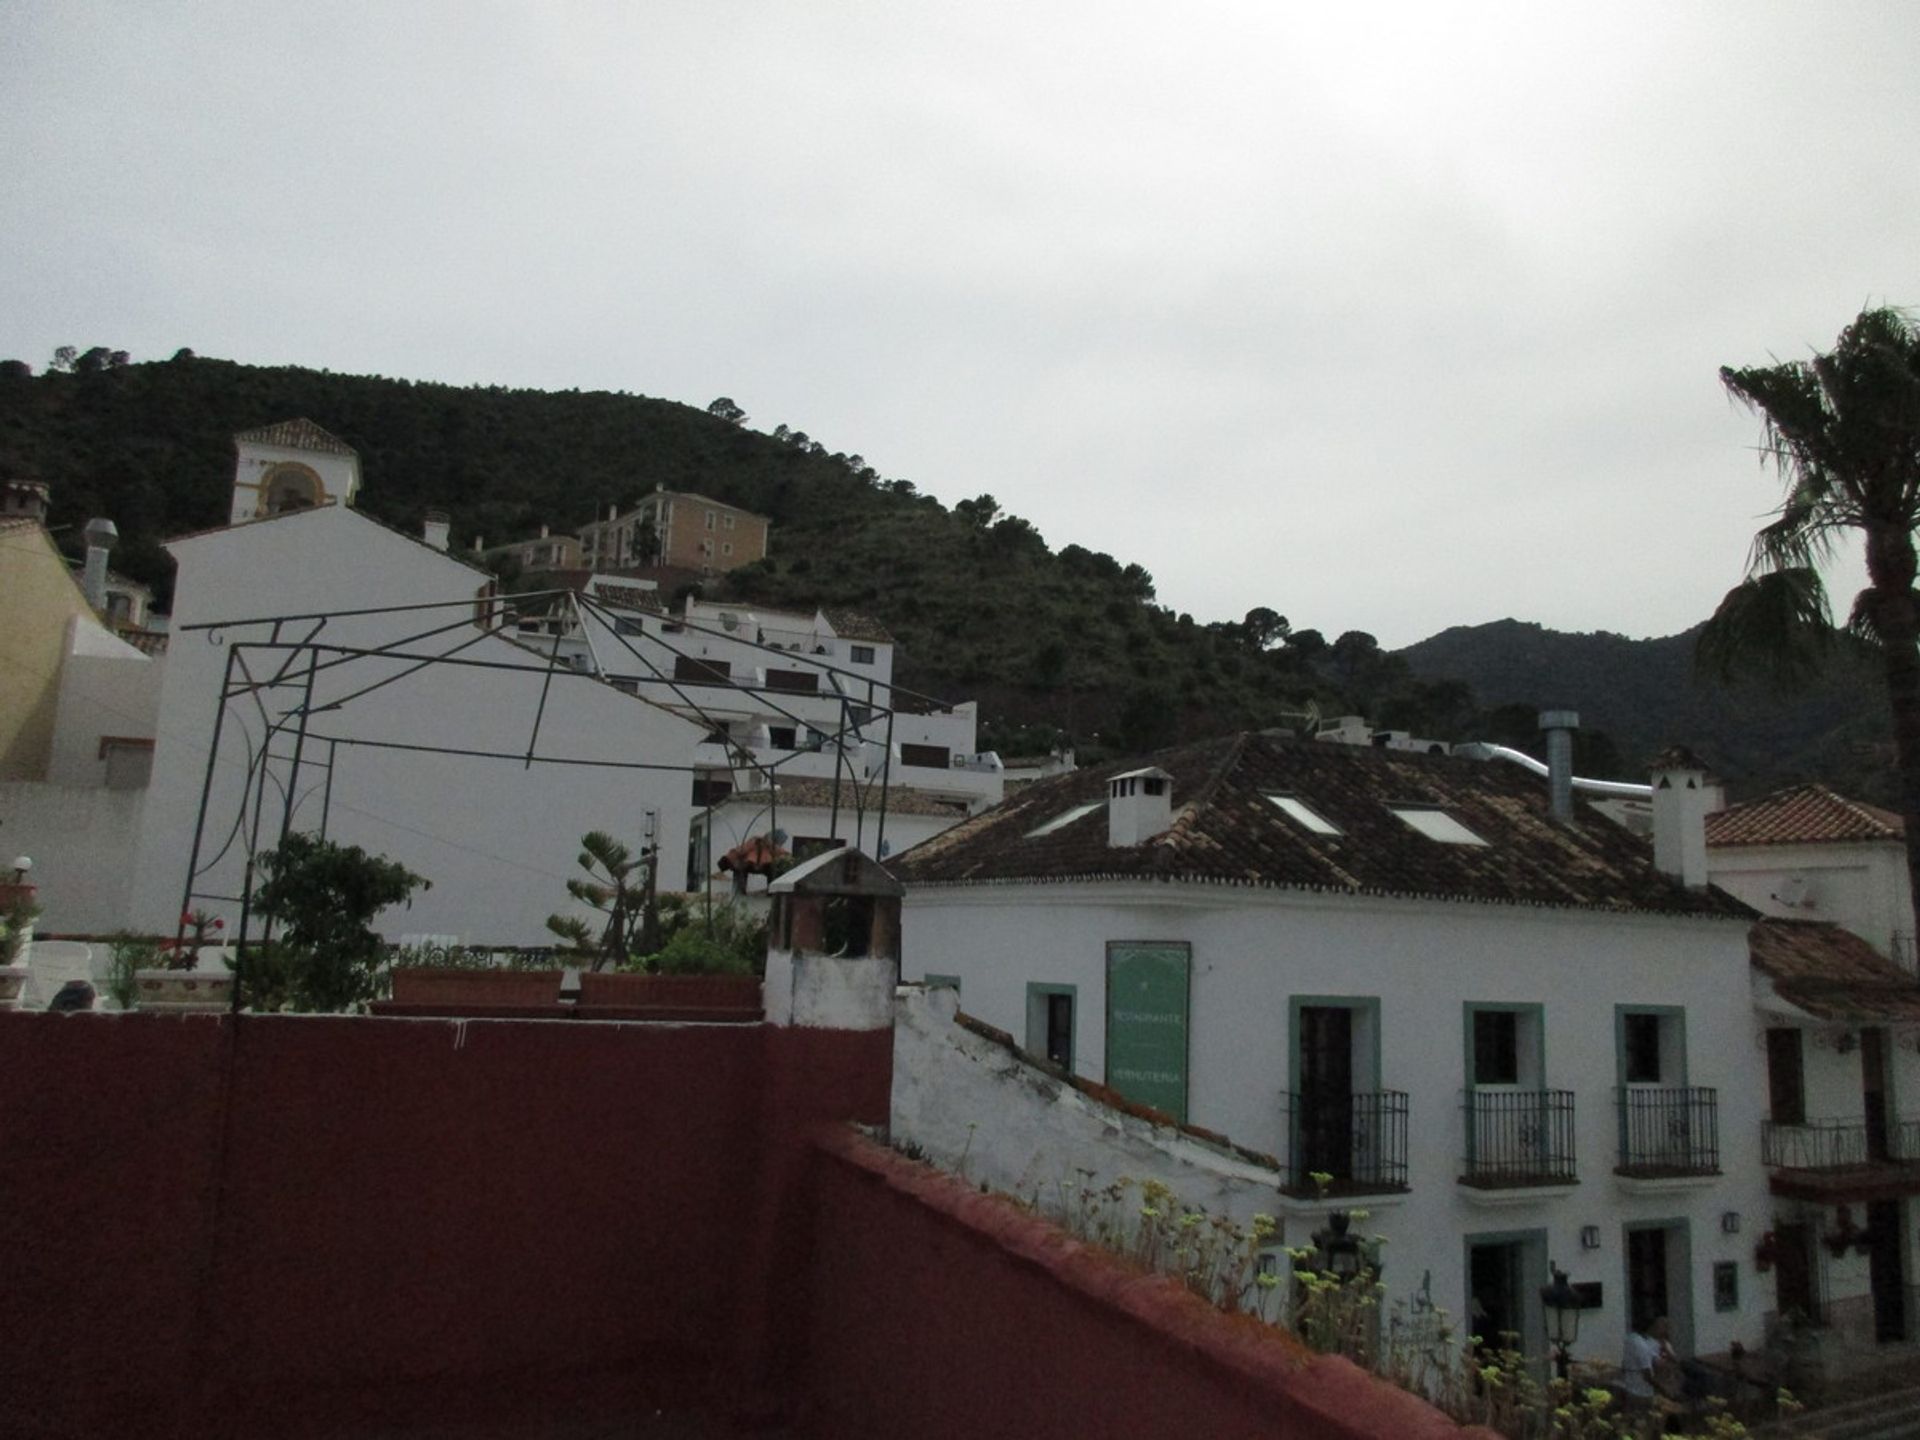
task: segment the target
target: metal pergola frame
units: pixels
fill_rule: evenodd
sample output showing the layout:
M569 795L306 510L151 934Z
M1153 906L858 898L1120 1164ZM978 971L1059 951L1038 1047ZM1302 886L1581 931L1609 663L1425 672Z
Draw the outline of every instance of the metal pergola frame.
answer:
M241 905L236 945L246 945L269 778L281 796L277 846L291 833L303 766L325 771L319 835L327 834L340 749L357 747L547 765L706 774L711 765L542 755L538 745L548 697L556 677L605 683L605 670L586 622L590 616L651 674L640 679L664 685L713 733L724 733L724 721L620 632L615 612L668 616L671 612L618 605L565 588L517 595L254 616L180 626L181 633L202 633L227 652L187 863L176 942L182 939L195 901L214 900ZM412 743L316 733L310 722L435 665L542 675L540 696L524 752ZM863 728L883 714L887 722L874 846L883 846L890 788L896 696L901 692L944 710L952 708L935 698L888 684L888 704L878 701L876 680L808 656L808 669L865 682L864 717L854 720L849 697L836 678L832 681L839 704L839 728L821 738L835 753L830 838L839 839L841 781L852 786L856 847L864 840L866 785L854 774L847 753L847 736L864 742ZM217 853L203 864L208 818L230 704L251 699L264 733L257 751L243 732L248 754L238 808ZM542 663L523 664L462 655L487 638L500 638L540 660L540 651L514 632L528 603L564 605L588 649L592 672L558 664L563 634L555 633ZM332 643L323 638L330 621L454 609L464 612L454 620L375 646ZM316 707L313 684L321 673L374 659L415 663ZM247 832L243 889L239 897L196 889L199 878L225 858L243 830ZM740 745L730 746L729 769L748 767L763 776L768 788L771 831L778 828L777 771L807 750L767 762ZM703 689L748 695L807 731L814 725L773 699L775 687L740 683L730 676L693 682ZM672 621L686 631L788 658L792 651L682 619ZM477 633L448 650L421 654L411 648L471 625ZM299 687L300 699L275 717L262 696L288 685ZM224 641L225 631L271 626L267 639ZM676 658L701 662L663 635L651 638ZM291 734L291 754L275 754L275 740ZM325 745L327 759L307 758L309 745ZM712 801L708 801L706 834L711 845ZM288 767L284 782L272 771L276 762ZM647 854L657 874L657 840Z

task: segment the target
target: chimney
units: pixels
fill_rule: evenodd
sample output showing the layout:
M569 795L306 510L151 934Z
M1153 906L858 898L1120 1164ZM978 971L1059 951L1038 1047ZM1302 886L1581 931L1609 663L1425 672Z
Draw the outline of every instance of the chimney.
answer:
M472 541L472 549L475 554L481 554L484 548L483 539L480 535L475 535Z
M1551 815L1556 822L1569 823L1573 817L1572 794L1572 736L1579 726L1579 714L1570 710L1540 711L1537 727L1547 734L1547 758Z
M1708 879L1704 818L1715 805L1716 791L1709 786L1705 766L1685 747L1673 747L1653 759L1651 769L1654 853L1655 867L1692 889L1704 888Z
M450 523L448 515L444 511L429 510L424 517L422 536L424 543L437 550L445 552L449 547L449 533Z
M540 525L539 538L544 540L550 537L550 527L546 524Z
M617 519L618 513L618 508L616 504L610 503L608 507L607 521L612 522Z
M83 532L87 545L82 587L88 602L98 614L105 614L107 604L108 556L117 538L117 528L110 519L96 518L87 522Z
M0 489L0 516L29 519L44 524L49 510L49 487L43 482L27 479L14 479L6 482Z
M1107 801L1110 847L1136 846L1166 830L1171 822L1171 774L1155 766L1115 775L1107 784Z

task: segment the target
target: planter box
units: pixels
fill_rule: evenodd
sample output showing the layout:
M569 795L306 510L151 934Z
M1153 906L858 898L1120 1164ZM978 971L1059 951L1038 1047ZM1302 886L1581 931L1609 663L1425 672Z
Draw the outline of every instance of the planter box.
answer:
M29 971L25 964L18 964L9 966L0 966L0 1010L18 1009Z
M579 977L581 1010L617 1009L624 1012L671 1012L697 1018L708 1016L758 1018L762 1007L761 981L755 976L659 975L607 972L582 972Z
M392 971L392 1003L397 1006L443 1006L500 1008L551 1007L558 1005L562 974L559 970L524 971L483 969L409 967Z
M139 1010L161 1013L219 1013L227 1011L232 1004L233 976L231 972L157 969L135 971L136 1006Z

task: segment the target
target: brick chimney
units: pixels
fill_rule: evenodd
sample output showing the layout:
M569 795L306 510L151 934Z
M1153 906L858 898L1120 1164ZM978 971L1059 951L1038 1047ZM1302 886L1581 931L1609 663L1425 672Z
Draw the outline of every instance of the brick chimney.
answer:
M1171 774L1155 766L1118 774L1108 781L1107 796L1110 847L1137 846L1167 829L1171 822Z
M45 524L50 504L49 486L43 482L22 478L7 481L0 485L0 518L24 518Z

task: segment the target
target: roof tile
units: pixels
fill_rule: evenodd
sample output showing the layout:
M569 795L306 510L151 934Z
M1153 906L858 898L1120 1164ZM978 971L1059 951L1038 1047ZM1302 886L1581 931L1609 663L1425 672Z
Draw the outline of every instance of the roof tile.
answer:
M1755 924L1748 934L1752 965L1774 982L1775 993L1822 1019L1920 1021L1920 982L1860 937L1838 925L1825 922L1766 919Z
M350 455L357 455L356 451L342 440L310 420L303 417L284 421L236 433L233 440L290 448Z
M1719 890L1690 891L1654 868L1649 845L1586 805L1566 824L1551 820L1545 783L1516 768L1460 758L1345 746L1260 733L1205 741L1154 754L1149 761L1173 775L1174 821L1165 832L1138 846L1111 847L1102 809L1108 780L1143 763L1138 758L1039 782L980 815L913 848L890 865L907 885L1149 879L1611 911L1742 917L1753 912ZM1418 832L1393 813L1389 805L1439 807L1485 841L1485 845L1449 844ZM1297 796L1341 832L1315 834L1269 801L1276 794ZM1029 832L1081 805L1087 813L1040 836Z
M1707 818L1707 844L1714 847L1891 840L1901 840L1905 834L1901 817L1890 811L1846 798L1820 784L1803 784L1719 811Z

